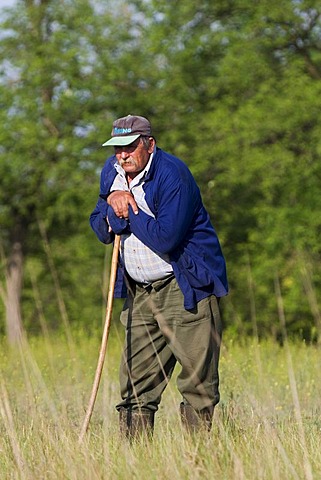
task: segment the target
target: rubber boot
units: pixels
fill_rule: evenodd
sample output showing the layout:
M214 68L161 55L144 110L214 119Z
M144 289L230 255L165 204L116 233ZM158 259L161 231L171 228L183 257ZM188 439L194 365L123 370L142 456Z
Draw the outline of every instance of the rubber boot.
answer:
M191 405L182 403L180 405L180 412L182 424L188 432L192 433L196 433L202 430L210 432L212 425L212 421L214 410L214 406L208 407L200 411L196 411Z
M153 435L154 425L154 418L155 412L150 411L146 410L134 410L122 408L119 412L120 431L121 435L125 437L131 441L136 440L147 439L151 439Z

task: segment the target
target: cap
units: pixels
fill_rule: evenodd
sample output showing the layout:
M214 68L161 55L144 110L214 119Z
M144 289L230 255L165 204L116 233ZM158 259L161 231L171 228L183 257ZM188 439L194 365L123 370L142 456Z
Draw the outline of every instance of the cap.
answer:
M136 140L140 135L148 136L152 136L151 125L150 123L145 117L132 115L127 115L129 116L122 117L114 121L110 139L105 142L102 146L125 146L130 144Z

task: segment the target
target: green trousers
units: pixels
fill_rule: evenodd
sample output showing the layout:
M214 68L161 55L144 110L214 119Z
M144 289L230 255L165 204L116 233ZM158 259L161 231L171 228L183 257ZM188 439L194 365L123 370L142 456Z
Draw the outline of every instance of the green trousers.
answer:
M123 408L156 411L161 400L161 396L169 381L176 363L180 364L181 368L177 378L177 387L182 396L182 400L198 411L216 405L219 401L219 377L218 370L221 336L222 330L218 302L214 295L201 300L193 311L185 311L183 304L183 295L175 278L155 282L147 288L131 283L128 296L121 314L121 321L126 330L125 342L120 369L120 383L122 402L117 405L118 411Z

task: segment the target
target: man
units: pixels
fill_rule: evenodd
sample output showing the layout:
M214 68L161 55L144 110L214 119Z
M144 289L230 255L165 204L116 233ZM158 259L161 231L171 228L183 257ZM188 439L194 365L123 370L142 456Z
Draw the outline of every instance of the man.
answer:
M181 367L177 380L177 386L182 396L180 411L183 424L190 431L196 432L203 427L210 430L215 405L219 402L219 380L218 369L221 334L221 323L218 302L219 298L226 295L228 290L225 264L218 238L203 205L199 189L188 168L182 161L157 147L149 122L145 117L128 115L114 121L110 139L102 145L114 147L114 155L108 158L102 170L98 203L90 218L91 225L99 240L107 244L112 242L116 233L121 235L120 265L114 296L128 296L121 314L121 321L127 330L120 370L121 401L116 407L120 414L120 430L129 437L138 437L142 432L153 432L155 413L158 409L162 394L178 361Z

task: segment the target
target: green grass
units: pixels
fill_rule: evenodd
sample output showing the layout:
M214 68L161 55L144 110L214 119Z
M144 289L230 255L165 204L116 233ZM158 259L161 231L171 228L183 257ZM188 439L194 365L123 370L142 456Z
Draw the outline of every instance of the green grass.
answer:
M62 335L44 338L32 338L22 350L11 350L2 342L0 353L0 479L66 479L70 480L123 479L216 479L321 479L321 402L320 349L300 343L291 343L282 348L270 340L258 344L254 340L242 345L228 339L224 339L221 358L221 401L216 410L213 430L208 437L191 438L181 429L178 413L179 397L174 378L166 391L156 419L154 440L150 443L129 445L119 437L117 412L114 407L118 400L118 368L121 340L114 329L109 340L103 376L88 433L80 446L78 438L91 391L100 345L99 335L91 337L79 332L69 344Z

